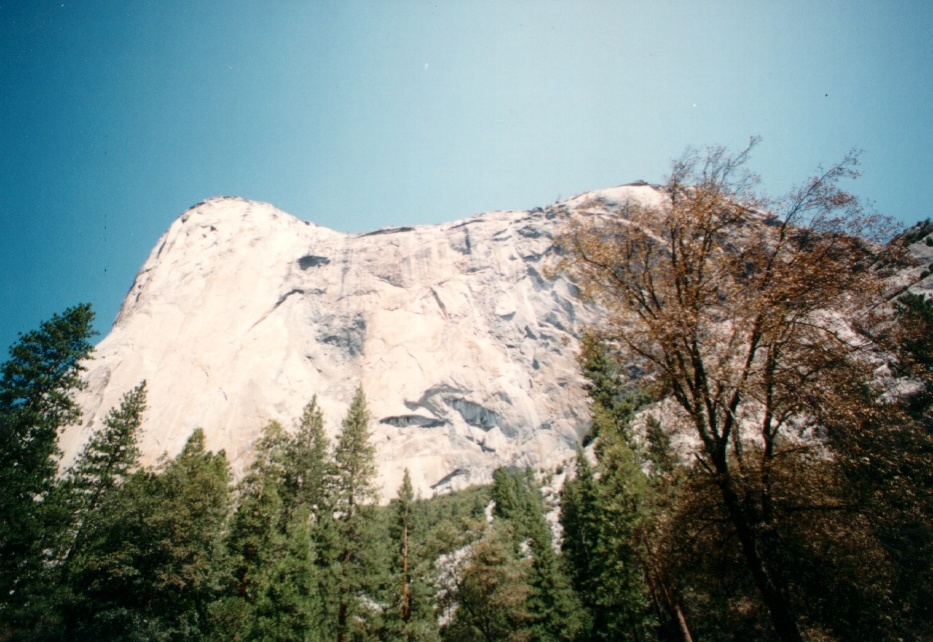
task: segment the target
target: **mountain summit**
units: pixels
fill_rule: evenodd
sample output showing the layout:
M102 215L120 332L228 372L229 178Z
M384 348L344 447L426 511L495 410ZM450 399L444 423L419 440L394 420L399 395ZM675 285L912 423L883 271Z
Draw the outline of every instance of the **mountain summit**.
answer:
M150 403L141 444L145 464L165 453L174 455L196 427L204 427L210 449L224 449L238 474L249 464L252 447L264 424L275 419L290 427L312 395L317 395L331 433L335 432L357 386L362 385L370 403L384 495L394 492L406 466L422 494L489 481L496 466L553 465L572 454L588 424L588 407L576 361L579 331L594 319L595 309L577 302L573 285L561 277L550 281L542 273L554 236L570 217L602 213L627 200L654 201L661 196L653 186L638 184L584 194L546 208L488 213L447 224L383 229L364 234L345 234L297 219L267 204L229 197L206 200L183 213L162 236L137 275L110 333L98 345L88 366L88 388L79 396L85 422L64 432L61 442L68 463L124 392L147 379Z

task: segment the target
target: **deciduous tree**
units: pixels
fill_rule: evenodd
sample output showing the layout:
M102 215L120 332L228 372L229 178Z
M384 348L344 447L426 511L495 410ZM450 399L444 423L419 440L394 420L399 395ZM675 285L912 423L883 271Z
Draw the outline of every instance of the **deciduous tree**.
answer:
M840 180L856 176L856 154L811 179L780 201L767 201L755 194L756 177L744 169L755 140L734 156L719 148L688 154L676 163L656 205L631 202L610 214L576 222L557 240L563 256L558 267L576 280L585 295L602 302L608 311L604 330L626 362L640 369L655 386L656 395L671 397L676 407L676 420L690 429L699 446L695 454L717 487L729 521L736 532L747 567L765 603L780 640L802 641L799 606L792 597L777 527L782 512L782 488L775 483L775 469L807 443L843 426L853 430L877 418L878 407L869 393L873 367L865 357L867 342L844 319L856 319L880 300L883 285L876 270L880 253L870 242L880 240L878 219L864 213L857 198L839 188Z

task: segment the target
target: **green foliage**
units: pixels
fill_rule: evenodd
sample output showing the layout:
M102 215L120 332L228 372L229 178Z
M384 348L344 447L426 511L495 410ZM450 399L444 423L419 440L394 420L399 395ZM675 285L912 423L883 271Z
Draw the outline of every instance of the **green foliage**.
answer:
M367 610L360 597L369 583L379 583L381 565L375 562L378 555L384 551L373 545L376 541L372 532L374 521L372 506L377 496L374 481L377 470L375 460L375 449L370 436L370 416L362 388L357 388L335 446L333 473L330 488L330 504L336 517L333 566L337 569L337 640L344 640L366 621Z
M528 571L528 595L525 607L528 613L526 630L531 639L546 641L573 640L582 628L581 606L553 546L551 531L546 519L543 498L531 470L501 469L494 472L492 495L495 505L493 515L504 524L500 528L511 535L517 555L527 547L531 562Z
M470 561L461 572L456 590L456 609L450 622L443 632L443 639L453 642L470 642L483 639L488 642L509 641L526 641L531 639L526 630L530 617L526 604L530 591L528 582L529 564L515 553L512 533L506 529L490 528L483 539L474 546Z
M604 431L622 431L628 441L634 441L629 431L629 425L636 411L650 401L648 397L634 388L628 380L622 368L613 358L605 343L594 334L588 333L583 336L578 360L583 374L587 381L584 387L590 397L592 419L590 431L584 439L584 447L588 446Z
M58 458L57 437L59 429L78 420L79 411L70 395L83 387L81 362L91 351L92 322L94 315L88 304L71 308L41 324L40 329L22 334L9 351L9 359L0 366L0 639L4 631L31 625L31 621L45 616L30 610L30 599L39 593L45 571L45 552L57 542L62 515L58 502L47 501L49 492L53 489Z
M293 512L296 507L302 505L306 506L310 512L312 520L317 520L329 510L327 503L327 481L332 475L332 463L329 458L330 454L330 445L324 429L323 417L315 395L305 407L296 433L289 441L286 451L287 465L286 465L283 495L287 513Z
M923 221L918 222L903 233L903 243L906 245L910 245L928 236L933 230L933 222L928 218ZM928 244L930 244L928 239Z
M70 558L81 551L88 531L95 528L90 522L106 519L106 512L100 510L108 501L111 494L121 487L131 470L137 466L139 456L138 439L143 416L146 409L146 385L145 381L123 396L119 407L111 410L105 419L103 428L90 439L66 474L60 490L63 502L68 511L69 535L64 542L63 553L59 555L63 568L61 572L66 573Z
M641 559L642 550L639 535L647 514L647 482L635 453L621 436L604 435L597 441L599 457L596 477L585 453L579 453L576 468L576 479L566 481L562 492L561 519L564 534L562 548L569 569L573 585L587 611L586 620L587 639L602 640L637 640L650 639L654 623L650 609L649 594Z
M386 614L383 637L394 640L419 641L438 640L437 616L434 609L435 591L432 581L433 558L426 555L425 535L426 527L424 502L416 502L409 473L406 469L396 497L390 504L391 521L389 527L389 540L392 546L390 587L388 593L388 610Z
M312 575L313 563L306 509L295 513L304 518L304 523L289 522L282 496L288 471L287 453L290 444L280 424L271 421L264 429L256 448L256 457L240 487L240 500L231 522L226 544L230 568L228 597L212 608L217 623L214 634L231 639L262 639L269 636L280 639L286 629L303 639L301 622L295 622L294 613L311 612L312 592L308 584ZM284 576L293 576L298 584L288 587L278 586Z
M89 304L71 308L41 324L40 329L23 334L9 350L10 358L0 368L0 410L3 414L3 432L0 441L0 460L4 465L2 472L9 477L24 477L20 484L32 483L36 491L44 491L50 473L54 473L56 448L54 431L77 420L80 413L71 397L71 392L84 387L79 375L84 369L80 363L92 350L89 340L93 333L91 326L94 315ZM19 474L13 475L14 466Z
M347 414L342 423L342 430L338 438L334 452L334 470L331 485L331 495L334 509L341 517L341 521L349 525L355 516L358 508L374 500L376 492L373 483L377 471L375 460L375 448L371 441L369 425L371 420L363 390L358 387Z
M545 642L590 640L774 640L768 604L749 569L744 540L708 460L685 461L673 448L670 428L648 414L634 428L632 418L646 398L633 392L605 344L587 337L581 359L591 395L595 440L591 458L581 451L559 497L562 538L558 553L546 516L547 504L532 471L506 467L495 472L492 484L428 499L416 498L407 469L395 499L386 507L376 507L376 463L365 396L358 389L332 449L315 398L307 405L292 435L274 421L265 427L233 503L226 457L206 451L204 432L196 430L182 452L153 469L137 470L137 440L146 403L145 383L127 393L65 474L56 482L54 432L77 412L68 392L79 387L82 315L70 313L44 326L0 373L0 409L6 460L0 462L8 487L2 487L4 553L24 551L24 558L0 557L9 590L0 604L0 639L45 640L532 640ZM933 301L905 294L878 342L886 348L897 383L883 403L871 387L840 380L840 399L863 395L865 413L821 414L825 450L798 448L776 439L781 456L767 459L761 447L745 442L741 456L731 452L726 469L741 472L742 489L767 489L767 503L754 493L736 498L762 530L755 537L771 546L769 563L782 570L781 587L806 636L815 639L926 639L933 631L933 590L921 579L933 573L933 431L930 418L933 395ZM11 435L26 435L27 443L10 446ZM46 379L44 367L59 373Z
M424 541L425 555L432 560L467 546L480 538L486 525L486 508L491 499L491 488L487 486L474 486L459 491L426 499L417 500L418 510L424 522Z
M136 471L106 503L106 519L94 520L81 556L75 559L68 571L75 600L64 608L66 629L73 638L80 640L185 640L200 637L209 629L208 606L218 591L222 531L228 512L230 495L228 466L223 453L216 454L206 451L203 431L197 429L179 454L173 460L164 460L157 471Z
M493 516L508 521L517 544L531 539L539 546L544 546L545 542L550 540L550 532L544 517L543 502L531 469L524 470L500 468L495 471L493 477L492 498L495 503Z

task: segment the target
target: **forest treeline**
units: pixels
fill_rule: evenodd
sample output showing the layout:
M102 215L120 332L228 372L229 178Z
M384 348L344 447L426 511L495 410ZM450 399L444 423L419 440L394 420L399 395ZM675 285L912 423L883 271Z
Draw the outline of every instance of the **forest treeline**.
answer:
M327 438L320 410L313 398L291 431L274 422L264 428L247 475L234 485L224 453L206 451L203 431L197 429L179 454L151 468L139 468L137 441L146 404L145 382L126 394L66 472L56 476L55 437L60 426L78 417L68 393L80 387L80 362L89 352L91 309L79 305L20 338L2 369L0 400L3 424L0 640L42 640L773 640L776 636L712 479L700 462L687 460L672 446L671 433L651 414L638 423L632 419L649 398L635 390L603 341L586 336L580 358L592 402L593 422L588 449L559 471L497 470L493 484L428 499L416 498L408 475L388 506L377 505L375 454L364 393L358 390L334 443ZM785 556L784 576L809 640L921 640L930 632L929 505L910 505L925 498L925 490L904 485L908 497L887 496L875 478L846 478L828 459L809 457L781 469L783 499L795 504L776 525ZM933 328L933 303L908 295L899 316L912 330L904 340L905 362L933 367L927 336ZM911 411L928 419L933 381L928 375L925 388L911 399ZM898 457L923 457L909 445L880 442L876 448L907 447ZM558 494L555 475L567 478Z

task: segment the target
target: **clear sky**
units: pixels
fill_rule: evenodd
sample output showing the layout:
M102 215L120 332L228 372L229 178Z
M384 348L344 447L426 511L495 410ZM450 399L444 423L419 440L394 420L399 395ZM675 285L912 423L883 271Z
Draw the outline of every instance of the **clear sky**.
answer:
M207 197L230 194L269 202L300 218L343 231L360 232L385 226L443 222L495 209L528 209L585 191L641 180L660 182L685 147L718 144L739 148L754 134L764 137L752 161L772 196L783 192L822 165L832 165L852 146L863 148L863 177L852 189L906 225L932 215L929 200L933 143L933 1L822 0L542 1L299 1L175 0L124 2L104 0L0 0L0 350L50 315L78 302L93 302L103 337L136 273L160 235L183 210Z

